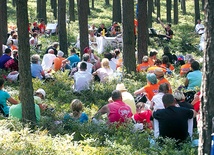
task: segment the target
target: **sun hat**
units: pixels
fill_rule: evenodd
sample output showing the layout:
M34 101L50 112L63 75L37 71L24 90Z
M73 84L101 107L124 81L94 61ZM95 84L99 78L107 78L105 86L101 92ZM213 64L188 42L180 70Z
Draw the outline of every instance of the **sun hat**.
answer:
M153 73L148 73L146 77L148 81L152 84L156 84L157 83L157 79L155 74Z
M45 99L46 93L44 90L44 89L39 88L35 93L41 93Z
M165 75L164 74L164 73L162 69L160 68L156 68L154 71L154 73L155 75L160 77Z
M57 56L63 57L62 56L64 55L64 51L63 53L60 49L57 54Z
M128 89L126 89L124 84L122 83L118 84L117 83L116 90L122 91L126 91Z

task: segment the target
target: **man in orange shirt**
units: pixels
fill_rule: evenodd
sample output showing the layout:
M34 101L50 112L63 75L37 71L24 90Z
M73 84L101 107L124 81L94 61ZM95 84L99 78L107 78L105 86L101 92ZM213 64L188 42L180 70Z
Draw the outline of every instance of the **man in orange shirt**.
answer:
M148 59L148 56L144 56L142 60L142 63L138 65L136 70L138 71L136 72L146 72L149 67L150 67L148 61L149 57Z
M64 52L63 52L59 50L57 54L57 56L54 60L54 70L57 71L61 69L62 66L63 68L63 64L62 61L66 59L64 57L63 59Z

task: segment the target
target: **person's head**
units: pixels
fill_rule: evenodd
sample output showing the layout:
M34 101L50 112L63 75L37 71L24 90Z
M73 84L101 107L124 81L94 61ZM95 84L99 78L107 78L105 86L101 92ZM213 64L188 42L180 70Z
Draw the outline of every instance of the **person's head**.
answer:
M166 93L168 94L164 94L163 98L162 96L162 101L164 105L165 108L167 108L167 107L175 105L175 100L172 94Z
M105 53L104 56L104 58L106 58L110 61L112 58L112 54L110 53Z
M18 50L13 50L12 53L14 58L17 58L18 54Z
M4 79L1 78L0 81L0 88L1 90L4 86L4 81L5 83Z
M167 46L165 46L164 49L164 54L170 53L170 48Z
M33 25L34 27L38 27L38 26L37 22L34 22Z
M194 58L193 57L191 54L187 54L185 57L185 61L188 63L190 63L190 60Z
M162 63L165 64L169 63L169 59L168 56L164 55L162 58Z
M120 52L120 49L116 49L114 50L115 56L115 58L119 56Z
M156 58L157 52L156 50L151 50L153 51L150 51L149 57L154 58Z
M184 93L178 90L175 90L173 95L176 100L176 101L180 101L185 100L185 95L183 94Z
M45 89L40 88L35 92L35 96L37 96L41 98L41 99L45 99L46 93L44 90Z
M87 64L85 62L81 62L80 65L80 69L81 71L85 71L87 68Z
M161 92L165 94L169 92L169 85L166 83L162 83L159 87L158 93L159 92Z
M34 37L34 38L38 36L38 35L35 31L32 36Z
M145 107L145 103L141 102L138 102L136 105L136 109L138 113L140 113L142 109L146 108Z
M73 48L70 50L71 54L76 54L76 52L75 48Z
M154 63L154 65L159 66L163 63L162 62L160 59L157 59Z
M41 25L42 24L45 24L45 22L43 18L40 20Z
M142 61L142 62L146 62L145 63L149 61L149 57L147 56L143 56Z
M83 54L83 61L87 62L90 61L90 57L88 53L84 53L86 54Z
M157 79L155 74L153 73L148 73L146 77L148 82L152 84L152 85L157 83Z
M5 54L6 54L10 56L11 56L11 52L12 52L10 48L6 48L5 50Z
M12 39L17 39L18 38L18 34L16 33L15 32L12 36Z
M105 27L104 23L101 23L100 27L103 28Z
M191 65L192 70L196 71L194 70L199 70L200 65L199 64L197 61L193 61L191 64Z
M118 84L117 83L116 90L119 90L120 92L124 92L128 90L126 89L124 84L122 83Z
M57 54L57 57L63 57L64 55L64 51L63 53L60 49Z
M89 47L85 47L84 49L84 53L86 53L90 54L91 52L91 48Z
M94 34L94 29L92 27L88 29L89 34L92 35Z
M109 60L107 58L103 58L101 62L101 67L104 68L110 68L109 64Z
M16 31L12 30L10 34L12 36L14 36L12 35L16 33Z
M59 44L58 42L53 42L52 47L54 47L56 50L58 48Z
M74 101L73 99L70 105L70 108L73 113L74 118L75 117L78 116L81 111L83 110L83 106L82 102L78 99L74 99Z
M118 26L118 22L114 21L112 25L115 27L116 26Z
M115 90L112 92L112 96L111 96L113 101L120 100L122 100L122 95L120 91L119 90Z
M166 29L169 30L171 29L171 25L172 24L168 23Z
M50 54L54 54L54 50L53 49L49 49L48 52Z
M197 23L200 24L201 23L201 19L197 19Z
M160 68L156 68L154 71L155 76L156 74L157 79L160 79L164 77L164 73L162 69Z
M40 56L37 54L35 54L31 56L31 62L34 64L38 63L39 59L40 61Z

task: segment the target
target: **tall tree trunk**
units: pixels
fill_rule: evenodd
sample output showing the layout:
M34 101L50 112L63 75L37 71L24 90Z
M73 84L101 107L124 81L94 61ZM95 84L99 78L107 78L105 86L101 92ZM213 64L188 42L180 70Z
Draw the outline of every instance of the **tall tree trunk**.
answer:
M123 26L123 59L124 65L126 69L127 72L130 73L133 71L135 72L136 70L135 50L135 47L134 42L135 44L134 35L134 0L122 0L122 6L123 14L122 12L123 18L122 16L123 22L122 20Z
M2 37L2 39L3 44L6 44L8 36L7 35L8 30L7 21L7 0L1 0L1 7L2 5L1 12L2 20L0 21L1 25L0 23L2 30L2 36L1 35L0 37Z
M51 0L51 7L53 11L54 18L57 19L57 0Z
M75 10L74 7L75 9L75 4L74 0L69 0L69 20L71 21L75 21Z
M206 38L205 39L206 44L205 45L203 66L203 76L202 91L201 89L202 95L202 100L200 114L201 112L200 119L201 117L200 122L202 125L200 128L198 155L204 155L206 154L209 155L211 154L211 144L212 124L212 119L214 116L214 108L213 104L214 92L214 74L213 70L214 62L214 57L213 53L214 49L214 33L213 29L214 21L214 10L213 12L214 5L213 1L206 1L205 8L206 11L205 16L206 17L205 22L205 28L206 26L205 34Z
M44 19L45 23L47 23L46 7L46 0L37 0L37 17L40 21L40 19Z
M3 53L2 49L3 41L2 42L3 38L2 36L4 35L2 34L6 32L3 32L2 28L3 22L0 22L0 55L1 57ZM2 5L5 3L0 3L0 10L2 10L4 6ZM1 12L0 15L0 21L4 20L2 19L3 17ZM7 0L5 0L5 1L6 1Z
M68 56L67 45L67 39L66 24L66 0L58 0L58 26L59 38L60 50L61 50L66 54L64 55Z
M113 22L116 21L116 22L120 22L121 24L121 0L113 0L113 14L112 12L113 16Z
M178 0L174 0L174 24L178 24Z
M109 0L105 0L105 5L110 5L110 4Z
M89 46L88 33L88 14L87 9L88 11L88 5L85 5L85 3L88 3L88 0L78 0L78 11L79 25L80 41L80 46L81 58L84 53L84 48Z
M160 11L160 0L156 0L157 12L157 18L161 16Z
M181 8L184 16L186 13L186 0L181 0Z
M204 11L205 1L206 0L202 0L201 11Z
M89 0L87 0L88 4L87 2L88 7L87 5L88 11L88 15L90 15L91 14L90 9L90 5Z
M22 105L22 119L24 123L30 123L28 122L34 123L36 122L35 107L33 95L33 90L31 73L30 66L30 47L29 42L28 23L28 17L27 0L17 0L17 5L16 9L17 13L17 18L18 34L19 38L20 38L18 43L19 45L19 66L20 86L20 94L20 98Z
M148 35L147 18L148 20L147 15L147 0L138 0L139 13L137 14L139 14L138 19L138 64L142 63L142 59L144 55L148 55Z
M171 23L171 7L172 3L171 5L171 0L166 0L166 4L167 12L166 10L167 22L170 23Z
M94 5L94 0L92 0L91 4L91 8L94 9L95 8Z
M16 7L16 0L12 0L12 6L15 7Z
M148 16L147 21L148 27L150 27L151 29L152 25L152 19L153 5L153 0L148 0Z
M200 13L199 4L199 0L194 0L195 12L195 24L197 24L197 20L200 19Z

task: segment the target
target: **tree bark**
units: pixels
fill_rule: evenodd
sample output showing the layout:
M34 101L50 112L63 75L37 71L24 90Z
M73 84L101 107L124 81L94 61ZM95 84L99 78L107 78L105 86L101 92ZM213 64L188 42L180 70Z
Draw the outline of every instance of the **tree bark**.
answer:
M33 90L31 73L30 66L30 47L29 42L28 23L28 17L27 0L17 0L17 5L16 9L17 13L17 23L18 29L19 43L18 41L19 47L19 66L20 86L20 95L19 93L21 104L22 102L22 121L25 123L36 123L35 107L33 95Z
M58 30L59 38L60 50L61 50L66 54L64 55L68 56L67 45L67 38L66 23L66 0L58 0Z
M134 37L134 0L122 0L122 6L123 14L122 12L123 18L122 16L123 22L122 20L123 26L123 62L126 69L127 73L135 72L136 70L135 50L135 47L134 42L135 44Z
M110 4L109 0L105 0L105 5L110 5Z
M166 4L167 10L166 12L167 20L168 23L171 23L171 7L172 3L171 5L171 0L166 0Z
M200 13L199 4L199 0L194 0L195 12L195 24L197 24L197 20L200 19Z
M178 0L174 0L174 24L178 24Z
M138 64L142 63L142 59L144 55L148 55L148 35L147 18L147 0L138 0L139 13L137 14L139 14L138 19Z
M205 1L206 0L202 0L201 11L204 11Z
M95 8L94 5L94 0L92 0L91 4L91 8L94 9Z
M148 12L148 13L147 17L148 15L147 21L148 27L150 27L151 29L152 25L152 19L153 5L153 0L148 0L148 10L147 8Z
M181 8L184 16L186 13L186 0L181 0Z
M12 6L15 7L16 7L16 0L12 0Z
M46 7L46 0L37 0L37 17L40 21L40 19L44 19L45 23L47 23Z
M113 16L113 23L115 21L121 23L121 0L113 0L113 14L112 12Z
M3 32L2 28L3 22L0 22L0 55L1 57L3 53L2 49L3 41L2 42L3 38L4 37L2 37L4 32ZM0 10L4 9L3 8L3 5L2 4L4 3L0 3ZM3 17L1 12L0 15L0 21L4 20L2 19Z
M57 19L57 0L51 0L51 7L53 11L54 18Z
M89 46L88 35L88 14L87 9L88 11L88 5L85 5L85 3L88 3L88 0L78 0L78 11L79 25L80 41L80 46L81 58L84 53L84 48Z
M157 18L161 16L160 11L160 0L156 0L157 10Z
M75 21L75 10L74 7L75 9L75 4L74 0L69 0L69 20L71 21Z
M0 21L1 25L0 23L2 30L2 40L3 44L6 44L8 36L7 35L8 30L7 19L7 0L2 0L0 6L1 4L2 9L1 7L1 12L2 20Z
M205 8L206 12L205 13L205 28L206 26L205 35L206 36L205 41L204 59L203 64L203 73L202 92L202 98L200 114L200 122L202 125L200 128L198 154L201 155L210 155L211 153L211 144L212 124L212 119L214 116L214 108L213 104L214 92L214 79L213 81L214 75L213 69L214 63L214 57L213 53L214 49L214 33L213 28L214 22L213 17L214 19L214 10L213 12L214 5L213 1L206 1Z

